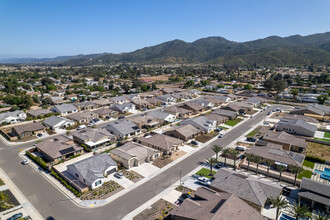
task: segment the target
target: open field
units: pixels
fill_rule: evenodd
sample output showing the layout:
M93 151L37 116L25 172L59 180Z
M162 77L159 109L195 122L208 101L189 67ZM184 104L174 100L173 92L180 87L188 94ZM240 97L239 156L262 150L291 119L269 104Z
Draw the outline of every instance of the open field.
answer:
M148 208L143 211L132 219L135 220L147 220L164 219L168 216L170 212L174 207L174 205L162 199L160 199Z
M140 78L141 81L167 81L170 76L169 74L167 75L151 76L145 76Z
M307 153L308 156L312 156L320 158L327 160L330 160L330 146L316 143L308 142Z

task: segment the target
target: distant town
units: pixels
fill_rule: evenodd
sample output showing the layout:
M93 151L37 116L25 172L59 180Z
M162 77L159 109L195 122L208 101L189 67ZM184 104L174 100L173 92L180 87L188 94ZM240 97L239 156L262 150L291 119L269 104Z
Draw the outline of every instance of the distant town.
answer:
M0 162L0 219L132 219L136 220L157 219L278 219L282 220L301 219L328 219L330 200L330 66L275 67L271 68L257 67L244 68L233 65L179 64L161 65L121 64L85 66L40 64L0 64Z

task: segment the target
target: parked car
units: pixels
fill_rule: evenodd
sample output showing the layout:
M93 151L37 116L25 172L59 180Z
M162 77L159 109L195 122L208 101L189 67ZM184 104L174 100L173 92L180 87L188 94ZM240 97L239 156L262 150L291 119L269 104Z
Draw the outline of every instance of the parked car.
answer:
M200 176L196 174L195 173L192 177L196 179L200 178Z
M111 117L110 116L106 116L106 119L111 119Z
M92 120L95 122L95 123L100 121L100 119L96 118Z
M180 197L179 197L177 201L179 201L179 203L182 203L185 199L190 198L192 198L190 194L186 193L182 193Z
M268 112L267 115L270 115L271 113L272 112Z
M239 151L245 151L247 148L243 146L236 146L236 148L235 149Z
M219 132L222 131L218 128L214 130L217 132Z
M27 165L29 162L27 160L23 160L21 163L24 165Z
M218 127L219 131L222 131L224 129L222 127Z
M218 138L222 138L224 135L225 134L219 134Z
M214 168L219 169L225 165L222 163L217 163L215 166L214 164Z
M289 196L291 192L291 189L286 187L283 187L282 195L283 194L285 196Z
M256 140L256 138L250 137L249 136L246 140L250 142L255 142Z
M88 127L92 127L95 126L95 123L90 123L86 126Z
M124 178L123 177L123 173L122 172L118 172L114 174L114 176L120 179Z
M85 126L87 125L81 125L77 127L77 130L81 130L87 127Z
M265 122L262 124L266 125L269 125L269 122Z
M35 136L40 137L42 137L42 135L43 134L39 133Z
M18 213L14 215L9 218L6 219L8 220L15 220L20 218L24 216L23 215L22 213Z
M194 145L198 145L198 142L196 141L191 141L190 143Z
M211 181L206 177L200 177L199 179L198 177L198 181L197 179L198 183L199 183L203 185L207 186L211 184Z
M121 116L119 116L118 119L124 119L126 117L123 115Z

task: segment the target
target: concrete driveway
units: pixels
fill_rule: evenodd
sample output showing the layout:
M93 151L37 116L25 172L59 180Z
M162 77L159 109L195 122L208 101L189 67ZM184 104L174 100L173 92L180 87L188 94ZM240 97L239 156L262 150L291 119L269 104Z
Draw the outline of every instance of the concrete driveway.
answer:
M159 168L155 166L150 163L145 163L141 165L140 166L131 168L131 170L132 170L145 177L147 177L160 169L161 168Z
M121 179L114 176L114 174L112 174L108 176L105 180L105 181L109 181L112 180L116 182L125 188L127 188L135 184L133 183L135 182L133 182L125 177L121 178Z
M188 153L194 150L195 148L192 147L187 145L182 145L184 146L179 147L179 150L181 150L187 153Z
M169 202L174 204L178 199L181 195L182 193L174 189L172 190L168 193L168 194L161 198Z

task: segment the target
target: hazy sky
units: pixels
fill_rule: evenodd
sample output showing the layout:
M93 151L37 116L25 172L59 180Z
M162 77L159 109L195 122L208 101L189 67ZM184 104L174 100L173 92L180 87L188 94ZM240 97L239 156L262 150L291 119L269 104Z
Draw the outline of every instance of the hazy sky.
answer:
M230 40L243 42L273 35L286 36L297 34L306 35L330 31L330 1L324 0L198 0L92 0L0 0L0 58L17 57L52 57L62 55L70 55L109 52L117 53L133 51L146 46L150 46L175 39L179 39L190 42L200 38L211 36L221 36Z

